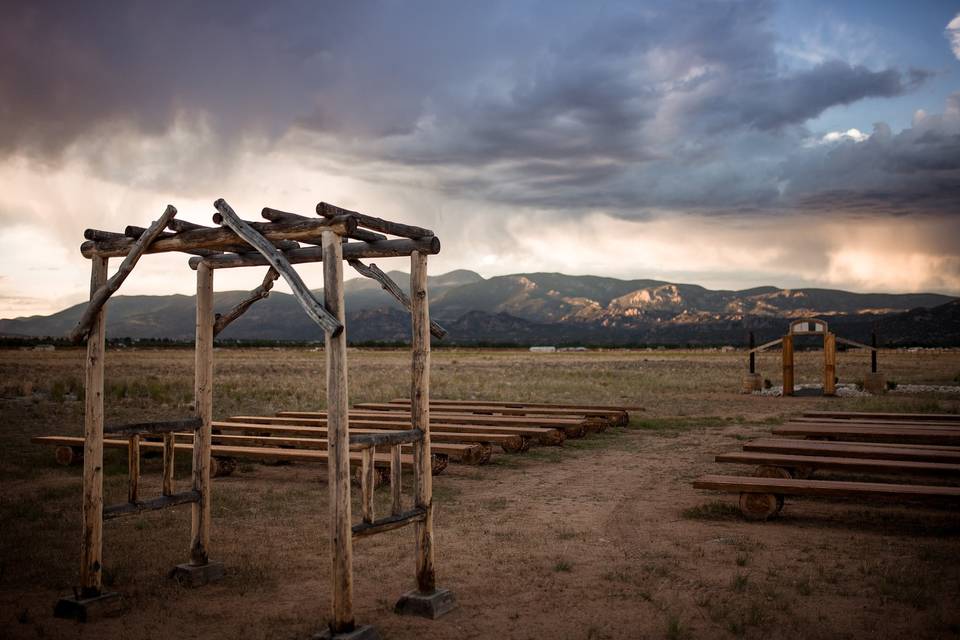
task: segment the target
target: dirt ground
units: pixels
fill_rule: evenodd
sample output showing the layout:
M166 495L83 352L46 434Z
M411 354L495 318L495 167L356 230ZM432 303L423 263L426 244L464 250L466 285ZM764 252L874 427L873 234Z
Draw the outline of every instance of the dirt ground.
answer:
M953 507L789 498L780 519L765 523L744 522L735 508L737 496L693 490L689 482L702 473L732 473L751 469L713 463L714 454L733 450L791 415L810 409L960 411L960 394L932 393L859 398L770 398L737 393L746 355L713 351L605 351L541 354L516 351L438 350L433 353L433 397L573 401L635 405L631 425L521 454L496 453L488 466L451 465L434 480L438 583L456 593L458 609L437 621L395 616L391 605L414 584L414 538L410 528L357 541L354 551L356 620L377 626L383 638L947 638L960 636L960 513ZM125 614L87 625L52 618L52 604L75 585L78 573L80 468L56 466L51 450L28 443L31 435L81 432L83 353L75 349L49 352L0 351L0 614L0 638L306 638L324 626L329 608L326 469L305 463L281 466L244 463L233 476L214 480L212 557L226 564L226 579L193 591L168 580L166 572L189 555L189 507L110 521L105 526L105 583L124 596ZM216 416L323 406L323 353L303 349L216 350ZM107 421L185 417L192 411L192 351L119 349L107 354ZM406 351L350 350L351 401L380 400L407 394L409 355ZM889 379L901 384L959 384L960 351L883 352L879 360ZM125 455L114 451L105 456L107 504L125 499ZM841 382L855 382L869 367L865 353L842 353L839 366ZM815 382L820 353L800 353L798 382ZM159 460L144 460L144 496L159 492ZM759 372L779 384L776 353L760 357ZM189 460L178 460L178 486L187 484ZM382 514L389 491L379 491Z

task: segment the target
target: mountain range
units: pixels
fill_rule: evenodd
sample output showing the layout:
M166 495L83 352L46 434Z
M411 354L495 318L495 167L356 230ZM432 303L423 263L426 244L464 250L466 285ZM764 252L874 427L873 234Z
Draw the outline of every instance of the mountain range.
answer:
M960 345L960 298L931 293L909 294L860 293L816 288L785 289L769 286L737 291L710 290L700 286L645 279L629 280L592 276L572 276L556 273L527 273L484 278L473 271L459 270L428 278L431 317L450 332L440 344L697 345L744 344L749 330L761 341L782 335L790 318L813 316L824 318L843 337L864 341L877 329L884 345ZM183 295L146 296L114 296L108 304L107 335L111 338L192 340L194 333L194 297ZM409 340L409 314L374 281L360 278L345 282L348 340L352 343L395 343ZM307 318L292 295L273 291L217 337L222 340L322 341L322 331ZM63 336L75 325L85 305L78 304L53 314L0 320L0 335L11 337ZM215 310L224 312L248 295L243 290L216 293ZM408 274L391 271L390 276L407 291Z

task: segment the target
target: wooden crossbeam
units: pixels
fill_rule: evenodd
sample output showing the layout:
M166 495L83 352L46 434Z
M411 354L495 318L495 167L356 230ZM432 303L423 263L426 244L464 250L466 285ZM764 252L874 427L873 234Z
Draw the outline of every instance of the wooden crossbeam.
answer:
M402 237L414 239L435 236L434 232L428 229L390 221L349 210L324 202L319 202L316 208L318 215L331 219L340 216L352 216L356 218L360 226L380 232Z
M272 267L270 267L264 277L261 284L255 289L251 291L247 297L227 312L223 314L216 314L213 331L214 337L221 332L230 324L237 319L251 307L256 302L268 297L275 281L279 278L279 273Z
M406 308L408 312L412 309L410 299L392 279L375 264L366 265L358 259L349 259L348 264L362 275L378 282L384 290L389 293ZM444 338L448 332L437 323L431 319L430 324L430 333L439 339Z
M165 212L133 243L116 273L95 291L76 326L68 335L69 340L76 342L86 338L98 313L113 293L117 291L150 245L160 234L166 226L167 222L173 218L177 212L176 208L171 205L167 205Z
M362 259L408 256L415 252L434 254L439 253L441 244L438 237L433 236L419 239L392 239L376 242L349 242L344 244L342 248L343 259ZM206 258L195 257L188 260L190 268L195 269L202 262L213 269L255 266L266 266L270 264L262 255L252 254L228 254ZM284 257L292 264L321 262L323 258L322 247L310 246L283 252Z
M338 336L343 330L343 326L315 297L280 251L273 247L262 234L249 225L242 221L226 201L221 198L213 204L222 217L222 223L257 250L284 279L290 287L295 297L309 317L331 336Z
M268 207L264 207L261 213L264 218L274 222L287 222L309 220L310 218L295 213L278 210ZM347 237L367 242L373 242L386 240L387 236L364 229L359 228L348 234Z
M193 430L199 429L202 425L202 420L195 417L189 419L169 421L158 421L126 424L108 425L104 427L104 434L114 436L129 436L145 434L162 434L176 431Z
M107 520L129 515L134 515L148 511L158 510L164 508L197 502L200 498L200 493L194 490L190 490L181 493L163 496L144 501L130 502L104 507L102 519Z
M807 411L802 414L806 417L815 417L845 419L862 419L892 421L907 420L907 421L956 422L960 421L960 414L954 413L907 413L885 412L859 412L837 411Z
M220 251L249 251L251 246L229 228L205 228L183 231L168 237L157 238L149 247L145 253L181 252L199 249L210 249ZM273 245L278 244L296 251L290 243L299 240L316 239L323 231L330 230L345 235L356 228L356 221L348 218L335 218L327 220L309 219L303 222L282 224L276 223L264 224L256 229ZM95 256L106 257L126 256L132 249L135 243L129 237L98 242L88 241L81 245L81 254L88 258ZM209 258L196 257L197 260L222 258L227 256L214 256Z
M362 522L352 526L353 537L357 538L393 530L414 523L421 522L425 519L426 513L425 509L416 507L406 512L392 515L375 522Z

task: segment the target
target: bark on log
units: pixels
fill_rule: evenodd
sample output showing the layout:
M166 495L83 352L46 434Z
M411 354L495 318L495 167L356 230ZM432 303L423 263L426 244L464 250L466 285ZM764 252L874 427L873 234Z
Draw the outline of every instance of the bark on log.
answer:
M158 239L148 248L147 253L156 253L176 251L182 252L199 249L210 249L227 252L232 251L246 251L250 249L249 244L230 229L222 228L204 228L177 233L172 236ZM356 229L356 221L349 218L338 218L331 220L316 220L310 219L304 222L290 224L256 223L263 226L262 234L268 241L284 250L295 250L296 240L315 238L325 230L329 229L344 234ZM135 243L128 238L95 242L86 242L81 245L81 253L88 258L98 255L104 257L126 256Z
M351 242L342 245L342 254L344 259L359 259L410 256L414 251L430 255L439 253L441 244L436 236L414 240L408 239L396 239L377 242ZM253 266L266 266L270 263L260 254L233 255L229 254L207 258L190 258L189 267L195 270L203 260L211 269ZM322 247L312 246L283 252L284 257L292 264L320 262L323 258Z
M338 336L343 330L343 324L339 321L316 300L312 293L280 251L273 247L257 229L243 222L230 206L222 198L213 203L223 218L222 222L257 250L270 263L271 267L282 275L307 315L331 336ZM341 219L343 230L349 230L349 219ZM331 233L336 234L332 228L323 232L325 237ZM302 225L306 223L296 223Z
M168 205L165 211L159 220L155 221L133 245L115 274L93 294L77 325L68 336L70 340L76 342L87 336L97 314L112 294L117 291L149 246L165 227L167 222L175 216L177 211L172 205Z
M197 273L195 352L195 408L197 417L203 424L195 433L193 448L193 490L200 495L191 508L191 530L190 565L199 566L208 564L211 520L211 449L213 402L213 270L201 267Z
M121 236L126 238L137 239L148 229L144 227L128 225ZM204 257L220 255L223 252L209 249L197 249L193 250L188 250L183 252L192 255ZM175 237L176 233L163 232L157 236L158 239Z
M354 627L351 518L348 415L349 407L347 379L348 372L347 363L346 336L342 330L335 334L329 331L325 338L326 378L326 394L328 406L328 482L331 491L329 529L332 565L331 586L332 596L330 629L333 634L351 631ZM322 248L331 259L323 263L324 300L327 312L341 327L345 316L341 248L341 237L333 232L324 232Z
M279 210L268 207L263 207L261 214L264 218L274 222L290 222L307 220L312 219L298 214ZM387 240L387 236L363 229L359 228L345 236L350 238L367 242L373 242ZM313 244L319 244L319 240Z
M375 264L366 265L358 259L351 259L347 261L357 272L366 277L374 280L381 284L382 289L389 293L406 308L408 312L412 311L411 303L409 298L393 280ZM431 319L430 324L430 333L439 339L444 338L448 332Z
M84 231L84 239L92 241L104 241L109 240L124 239L126 238L125 234L101 230L89 228Z
M209 227L188 221L179 219L173 219L167 223L167 228L175 233L179 233L187 231L193 231L203 229L214 229L214 227Z
M191 503L195 503L201 498L197 491L191 490L182 493L165 496L161 496L150 500L133 503L125 503L109 506L104 509L103 515L103 519L106 520L128 515L135 515L143 512L162 509L168 507Z
M316 208L317 214L327 218L334 218L347 215L355 217L361 226L383 233L414 239L435 236L434 232L428 229L394 222L338 207L329 203L319 202Z
M225 329L225 328L249 309L255 302L268 297L275 281L280 275L272 266L267 272L260 286L250 292L249 296L235 306L225 314L216 314L213 332L215 336Z
M80 571L81 596L100 595L102 583L103 476L104 416L103 397L104 383L105 328L106 310L102 305L95 315L91 330L87 338L87 353L85 363L85 396L83 452L81 566ZM95 257L91 262L91 298L107 282L108 258Z

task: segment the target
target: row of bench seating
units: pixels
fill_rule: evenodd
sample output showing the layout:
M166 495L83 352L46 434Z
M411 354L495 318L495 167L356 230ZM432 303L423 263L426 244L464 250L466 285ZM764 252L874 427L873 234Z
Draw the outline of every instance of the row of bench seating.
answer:
M960 477L960 416L953 414L907 414L840 412L807 412L803 417L774 428L772 438L763 438L747 443L741 452L716 455L716 462L758 466L752 476L703 476L694 481L694 488L739 493L741 513L749 519L765 520L781 512L784 496L865 496L895 499L950 501L960 500L960 487L949 483ZM811 475L818 470L864 474L898 475L907 479L908 483L869 482L811 479ZM916 476L923 476L922 482L908 482Z

